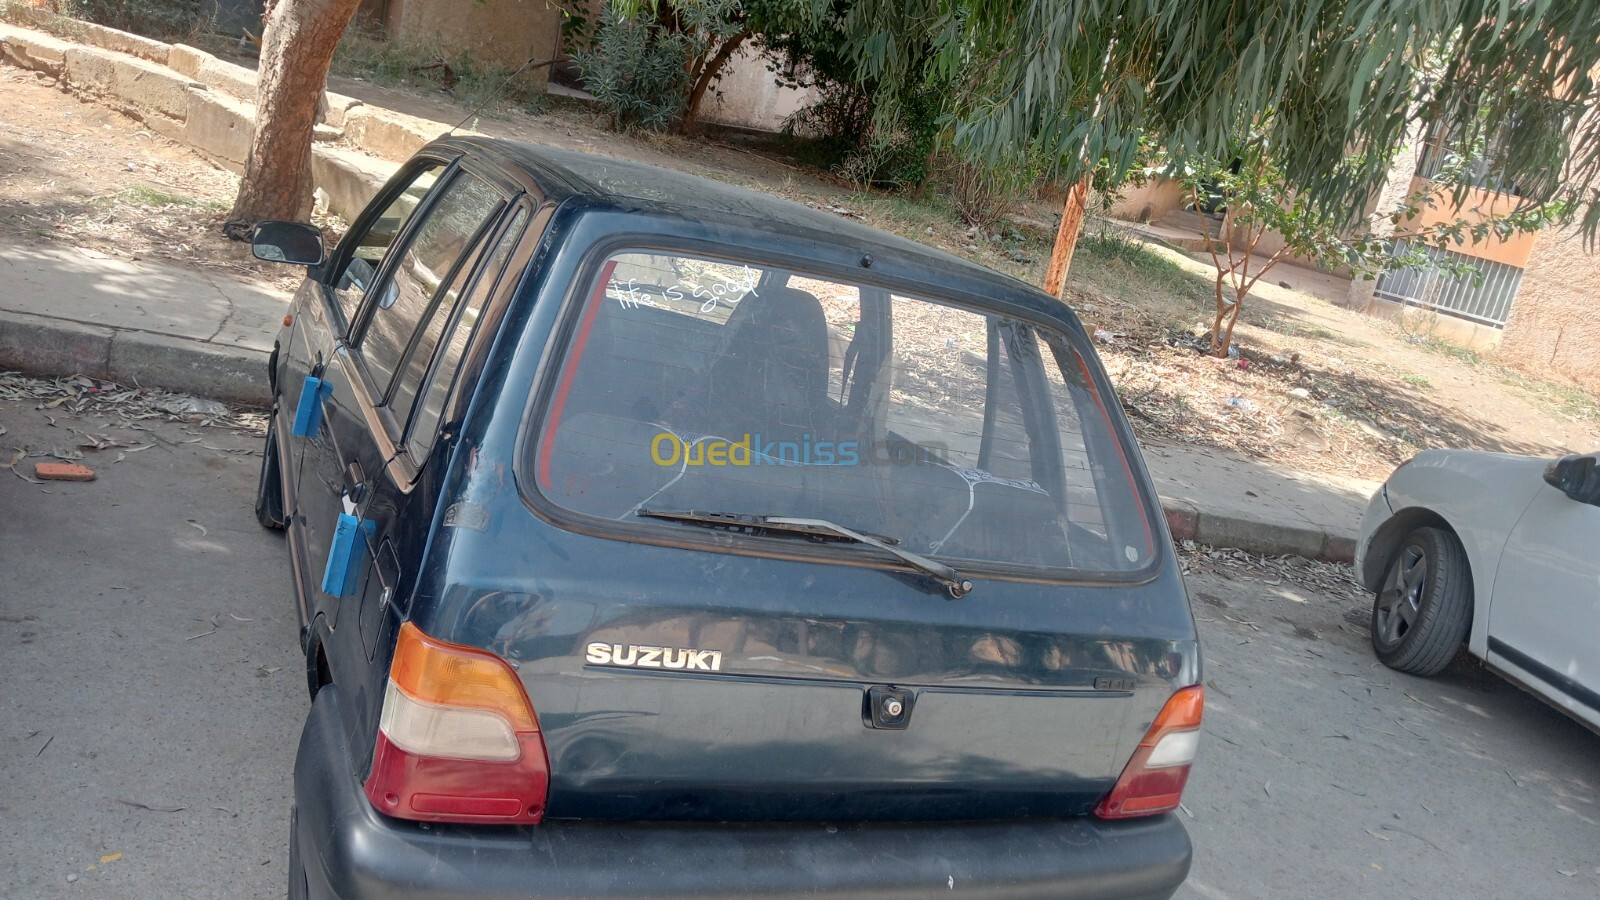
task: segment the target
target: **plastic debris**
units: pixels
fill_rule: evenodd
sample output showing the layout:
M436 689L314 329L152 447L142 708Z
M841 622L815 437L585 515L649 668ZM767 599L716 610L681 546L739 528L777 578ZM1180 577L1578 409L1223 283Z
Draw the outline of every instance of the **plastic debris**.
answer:
M190 396L179 395L162 404L160 408L167 412L177 415L200 415L208 417L218 417L227 415L230 411L226 405L218 401L208 400Z

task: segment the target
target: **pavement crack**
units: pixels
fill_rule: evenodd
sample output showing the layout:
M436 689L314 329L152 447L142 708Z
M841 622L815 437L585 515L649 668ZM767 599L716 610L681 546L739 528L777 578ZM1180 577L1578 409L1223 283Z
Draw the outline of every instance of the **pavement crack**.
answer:
M204 340L209 343L214 343L231 322L237 312L237 306L229 295L208 275L202 274L203 281L210 287L222 298L227 307L227 312L214 332Z

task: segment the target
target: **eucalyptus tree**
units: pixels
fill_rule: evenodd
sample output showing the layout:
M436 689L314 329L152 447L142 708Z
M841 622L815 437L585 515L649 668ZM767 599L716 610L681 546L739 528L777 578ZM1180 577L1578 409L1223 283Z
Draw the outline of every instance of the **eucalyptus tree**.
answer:
M1061 181L1074 184L1099 168L1113 184L1133 169L1147 143L1172 165L1224 156L1230 144L1264 121L1286 187L1313 207L1349 215L1363 208L1384 177L1393 154L1419 120L1452 123L1467 143L1505 132L1515 135L1498 162L1530 206L1558 200L1577 218L1591 247L1600 226L1600 131L1595 75L1600 62L1600 5L1591 0L856 0L842 26L860 78L879 86L878 115L892 118L905 80L929 76L914 49L933 46L933 76L955 79L961 86L947 110L947 135L962 154L998 160L1024 146L1045 148Z

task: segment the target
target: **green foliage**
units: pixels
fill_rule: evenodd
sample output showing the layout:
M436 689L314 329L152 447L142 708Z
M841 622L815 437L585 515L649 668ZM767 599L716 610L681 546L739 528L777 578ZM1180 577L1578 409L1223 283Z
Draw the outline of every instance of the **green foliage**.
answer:
M52 5L61 14L160 40L169 40L189 37L209 24L201 0L57 0Z
M843 138L855 141L838 169L840 175L859 189L870 187L893 189L920 188L927 181L940 134L939 97L933 90L919 89L898 104L899 116L891 120L867 116L856 126L857 130L845 133Z
M1142 138L1156 141L1166 158L1180 162L1227 157L1230 143L1270 111L1265 140L1282 162L1282 181L1316 206L1332 210L1359 210L1384 174L1387 149L1403 144L1409 125L1419 119L1463 123L1466 139L1509 131L1518 136L1499 162L1533 203L1565 196L1591 235L1600 227L1600 119L1594 73L1600 64L1600 21L1591 2L1485 0L1290 2L1271 0L855 0L841 25L858 84L872 86L877 116L893 118L896 99L908 85L944 80L959 86L948 112L952 141L965 154L1000 160L1017 146L1038 146L1053 156L1067 182L1096 164L1108 166L1114 183L1136 167Z
M1227 353L1233 328L1247 296L1262 276L1291 254L1327 267L1347 267L1360 277L1371 279L1383 271L1432 265L1459 275L1479 275L1469 264L1450 268L1428 258L1426 248L1450 249L1467 242L1537 230L1562 217L1565 204L1522 205L1494 217L1461 216L1426 225L1410 225L1422 211L1436 207L1449 191L1419 190L1393 210L1381 210L1364 221L1322 201L1309 191L1292 190L1286 173L1289 167L1283 148L1270 144L1271 116L1261 118L1247 138L1231 145L1226 156L1199 161L1182 174L1196 209L1216 205L1227 211L1227 234L1212 246L1211 257L1217 268L1215 290L1216 315L1212 332L1212 351L1219 356ZM1269 232L1281 238L1282 245L1270 252L1257 253L1261 241ZM1357 158L1340 161L1338 171L1357 171L1365 162ZM1395 254L1397 239L1407 240L1409 250Z
M587 88L611 117L614 127L664 131L683 110L691 84L688 66L696 48L689 37L657 23L630 18L620 12L616 5L607 4L597 24L593 46L573 57Z

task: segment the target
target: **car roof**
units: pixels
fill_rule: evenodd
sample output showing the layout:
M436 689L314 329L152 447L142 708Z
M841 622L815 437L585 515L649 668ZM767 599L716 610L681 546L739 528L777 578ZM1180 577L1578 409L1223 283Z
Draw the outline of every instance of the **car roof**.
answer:
M520 142L480 137L451 137L434 142L439 149L454 149L531 179L554 202L580 197L594 204L684 218L737 217L770 234L812 237L823 234L835 243L850 245L867 252L886 252L916 258L929 269L933 281L952 276L969 284L982 284L1053 318L1063 315L1062 304L1034 286L943 251L802 204L703 177L641 163Z

